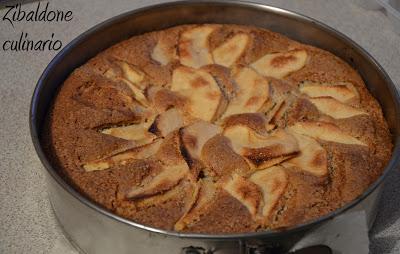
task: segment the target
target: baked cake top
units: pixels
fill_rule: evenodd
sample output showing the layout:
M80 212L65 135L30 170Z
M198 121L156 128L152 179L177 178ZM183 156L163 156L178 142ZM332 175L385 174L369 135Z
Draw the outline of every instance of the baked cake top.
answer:
M326 51L293 41L283 36L263 29L233 25L206 24L181 26L133 37L106 50L72 73L61 88L50 115L46 142L55 162L74 186L91 199L120 215L151 226L183 231L220 233L250 231L291 226L325 214L356 198L380 175L391 154L390 135L378 104L368 92L358 74L344 62Z

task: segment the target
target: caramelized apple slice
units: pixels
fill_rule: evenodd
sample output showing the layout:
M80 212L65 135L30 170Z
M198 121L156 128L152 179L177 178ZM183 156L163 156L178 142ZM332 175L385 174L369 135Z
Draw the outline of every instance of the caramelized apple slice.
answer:
M197 189L193 193L192 197L192 201L183 216L176 222L175 226L175 230L179 231L197 222L200 218L200 217L207 209L212 203L211 201L213 200L216 194L216 187L214 183L211 179L205 178L199 180Z
M195 123L186 127L181 130L181 139L184 146L190 157L195 159L199 159L204 145L209 139L222 132L222 130L219 126L203 121L199 121Z
M251 170L247 161L233 150L230 140L226 137L220 134L218 134L207 141L204 145L201 154L201 159L207 167L204 169L204 173L208 176L212 176L217 179L224 176L231 174L232 172L236 172L242 175L247 175Z
M106 161L96 161L94 162L89 162L83 165L84 170L88 172L93 171L103 170L107 169L111 167L110 163Z
M179 164L175 165L165 166L160 173L154 176L150 176L144 179L140 185L133 187L127 192L126 197L131 199L135 199L142 198L150 196L164 192L179 184L179 183L189 172L189 167L185 164Z
M135 160L146 159L152 156L157 152L160 147L161 143L161 139L156 139L153 143L125 150L126 151L119 152L105 158L85 163L83 167L86 171L90 171L103 170L107 169L116 164L124 165L129 161Z
M185 216L193 207L196 203L199 197L199 195L203 179L196 180L195 177L190 177L192 178L187 179L186 184L192 186L190 194L186 196L184 210L185 212L184 215L180 218L185 217Z
M100 132L104 134L110 135L115 137L127 140L132 140L136 142L137 146L150 143L157 137L154 134L149 132L148 130L152 121L151 120L144 123L127 125L125 126L112 127L103 129Z
M276 133L270 136L269 141L261 146L255 145L255 147L243 147L241 153L253 166L257 168L264 167L269 167L280 163L294 156L298 153L298 148L297 144L293 138L289 135L283 131L277 131Z
M281 53L277 53L267 54L262 57L250 65L255 70L262 75L275 78L280 79L286 76L291 73L299 70L305 66L307 59L307 52L304 50L292 50L287 52Z
M164 138L159 150L157 152L154 157L156 159L165 165L170 166L182 164L186 164L185 158L183 156L181 152L181 148L182 144L180 140L180 135L179 130L175 130L169 134Z
M134 160L144 159L148 158L154 155L159 149L161 145L162 141L161 139L156 139L153 143L149 144L129 150L119 153L111 157L110 158L111 161L115 163L117 162L123 164L124 164L129 160L136 159Z
M126 193L126 197L135 199L142 198L162 193L169 190L179 184L182 179L192 179L192 177L187 164L180 152L180 140L178 131L174 131L165 137L159 147L159 148L152 158L159 162L161 172L155 175L151 174L142 181L140 185L131 187Z
M221 101L225 100L225 99L218 85L212 76L207 72L200 69L196 70L188 67L179 67L174 70L172 80L171 91L175 92L184 97L188 100L186 107L189 114L196 118L198 118L206 121L210 121L214 120L216 113L221 105Z
M200 27L191 28L187 30L182 33L179 39L178 46L179 57L181 64L189 67L198 68L205 65L212 64L213 62L211 53L209 51L208 39L211 33L215 30L216 26L205 25Z
M290 133L296 138L299 145L300 153L299 155L286 161L281 164L286 167L293 166L309 173L320 177L328 175L328 169L327 154L325 150L315 139L302 135L292 132Z
M267 133L270 129L270 127L264 114L260 113L244 113L242 114L237 114L226 117L223 122L223 128L227 128L231 126L239 125L246 126L258 133L262 135L267 135Z
M277 204L280 198L283 194L288 184L288 176L283 167L277 166L272 167L257 171L250 176L249 180L255 184L261 189L262 193L263 200L262 215L264 222L266 221L271 214L272 211Z
M116 111L129 116L134 119L138 119L145 118L148 112L134 97L130 88L123 82L119 81L111 82L105 77L93 75L93 80L78 87L71 96L71 99L85 106L105 111ZM110 98L107 100L104 98Z
M150 86L146 91L146 95L153 107L158 113L161 113L166 111L169 109L174 107L180 110L184 110L185 106L188 102L186 98L176 93L169 90L169 89L154 86Z
M182 193L189 193L185 198L185 212L191 204L193 197L194 193L196 189L197 184L193 184L188 178L185 178L180 181L178 185L158 195L151 196L146 198L142 199L135 200L135 206L139 208L143 208L156 206L167 202L172 200L176 200L178 197L182 197Z
M219 86L221 90L227 99L227 100L231 100L235 95L237 87L236 82L232 79L231 74L231 69L215 64L211 64L213 65L208 65L201 68L211 74Z
M140 84L144 79L145 75L142 71L125 62L121 61L115 61L116 65L118 65L121 70L121 76L112 68L107 70L104 74L107 78L117 81L122 81L129 87L133 94L135 99L143 105L146 106L148 105L147 101L142 90L146 87L144 87Z
M355 145L360 145L367 146L363 142L345 133L338 127L332 123L313 121L308 121L306 122L299 122L290 127L290 131L291 131L317 139L333 142Z
M221 99L220 104L213 118L213 122L217 122L226 110L229 102L235 95L237 85L231 77L231 70L219 65L213 64L200 68L207 72L213 77L220 89L224 99Z
M229 127L224 130L224 135L230 139L233 145L233 149L239 154L245 157L254 168L261 168L270 167L296 155L299 151L298 145L296 139L288 133L282 130L278 130L267 136L261 135L255 132L246 126L237 125Z
M267 100L269 96L269 86L268 81L251 69L246 67L238 71L234 77L235 80L238 86L238 90L236 93L236 97L231 100L223 116L226 117L234 114L247 113L253 113L258 111L264 104Z
M162 65L166 65L170 62L178 58L177 55L176 48L174 44L170 43L165 39L164 38L166 37L161 37L158 41L151 54L151 58L158 62Z
M318 83L306 81L301 85L299 89L301 93L307 94L310 98L323 97L331 97L343 103L348 103L352 101L358 101L359 95L356 89L351 83L343 82L333 84L323 83Z
M286 101L282 99L283 100L277 100L274 105L268 112L267 114L266 114L271 124L276 124L284 115L288 106Z
M212 53L215 63L226 67L229 67L235 63L244 52L247 46L249 41L249 37L247 34L243 33L238 33L231 38L229 39L221 45L214 49Z
M337 100L333 98L329 97L319 97L317 98L311 98L309 99L317 108L320 112L324 114L332 117L336 119L348 118L354 116L367 114L367 113L361 110L355 108L351 106L344 104Z
M116 80L122 80L130 84L134 84L139 87L140 87L140 83L144 80L145 76L145 74L137 68L125 62L117 60L113 61L114 68L111 68L107 70L104 74L105 77Z
M150 131L156 134L157 135L164 137L175 130L176 130L184 125L183 116L182 118L181 114L178 109L174 108L172 108L157 116L154 122L150 128Z
M148 107L148 103L144 94L143 91L142 91L135 86L130 84L129 85L129 86L132 91L134 95L134 98L142 105L146 107Z
M229 180L223 183L223 189L227 191L231 195L242 203L249 211L252 216L256 216L259 212L262 205L262 194L260 190L257 185L243 177L239 175L234 173Z
M121 61L118 62L123 74L123 78L142 89L144 89L145 88L141 86L141 82L144 80L145 76L145 74L137 68L125 62Z

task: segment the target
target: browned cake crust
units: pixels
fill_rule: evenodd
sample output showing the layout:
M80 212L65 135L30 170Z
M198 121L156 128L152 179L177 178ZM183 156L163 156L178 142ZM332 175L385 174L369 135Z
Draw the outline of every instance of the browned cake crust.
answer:
M133 37L109 48L75 70L64 83L54 101L43 136L48 154L57 168L74 187L87 197L114 213L137 222L164 229L195 232L218 233L249 232L263 229L288 227L327 214L359 196L382 172L391 155L392 147L390 134L378 103L369 93L358 73L343 61L329 52L293 41L279 34L258 28L233 25L186 25Z

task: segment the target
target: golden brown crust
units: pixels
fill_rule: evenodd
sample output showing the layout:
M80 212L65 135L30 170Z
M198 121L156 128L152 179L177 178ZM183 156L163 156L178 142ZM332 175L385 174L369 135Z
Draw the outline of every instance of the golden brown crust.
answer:
M293 41L279 34L259 28L234 25L185 25L132 37L105 50L71 73L55 98L43 135L47 152L61 174L84 195L114 213L140 223L170 230L211 233L234 233L292 226L326 214L354 199L379 177L391 155L392 147L390 133L378 103L369 93L358 73L342 60L326 51Z

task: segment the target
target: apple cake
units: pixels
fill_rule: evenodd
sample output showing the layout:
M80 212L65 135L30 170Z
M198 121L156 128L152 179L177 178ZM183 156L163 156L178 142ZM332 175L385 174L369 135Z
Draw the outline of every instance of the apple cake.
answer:
M277 33L256 27L216 24L179 26L132 37L105 50L74 71L63 84L51 107L43 137L49 155L56 168L69 183L86 197L116 214L135 222L167 230L208 233L233 233L285 228L317 218L330 212L357 198L373 182L380 176L392 153L391 136L379 105L366 88L359 74L342 60L327 51L297 42Z

